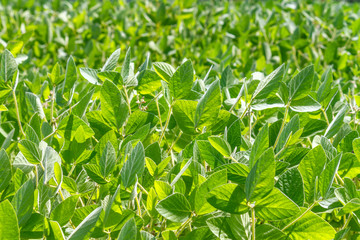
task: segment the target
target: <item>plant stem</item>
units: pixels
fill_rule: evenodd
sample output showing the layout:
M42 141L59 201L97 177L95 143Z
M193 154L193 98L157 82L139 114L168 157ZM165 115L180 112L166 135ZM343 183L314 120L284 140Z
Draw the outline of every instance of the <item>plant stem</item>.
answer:
M177 231L176 236L179 237L182 232L187 224L190 224L192 220L193 214L191 214L191 216L181 225Z
M254 207L251 207L251 211L252 225L252 240L255 240L255 226L256 220L255 215L255 211Z
M251 143L251 128L252 130L251 121L251 108L249 103L248 114L249 112L249 140Z
M328 124L330 124L326 113L324 109L322 107L321 110L324 116L328 126L330 125Z
M35 176L36 184L36 188L38 188L38 173L37 166L35 166Z
M240 119L243 119L246 114L250 108L250 102L246 107L246 108L242 114L241 113Z
M284 115L282 124L280 129L278 135L274 144L274 148L276 147L280 138L282 132L284 128L286 121L286 119L288 114L289 104L290 106L289 102L286 106L285 112Z
M161 114L158 101L156 97L155 100L156 105L159 118L159 122L161 131L163 131L162 121L161 118Z
M137 184L143 192L147 195L148 195L148 193L146 189L138 182L137 183Z
M131 107L128 95L127 92L127 90L124 84L123 88L124 88L125 95L129 110L129 114L131 114Z
M165 134L165 132L168 126L170 119L172 111L172 105L171 105L168 111L169 111L168 114L164 128L163 128L158 142L159 142L160 145L161 143L161 142Z
M170 147L167 152L169 154L173 147L180 138L182 136L182 132L181 130L177 137L172 143Z
M148 102L145 107L148 107L152 102L153 101L157 101L157 98L162 94L162 90L160 91L158 91L160 92L156 94L155 97Z
M136 206L137 204L138 212L139 216L141 216L141 208L139 202L139 200L137 196L135 196Z
M76 165L76 162L74 162L68 174L68 177L70 177L70 176L75 169Z
M92 136L92 137L96 143L100 142L94 137L96 136Z
M51 107L50 111L51 109L50 120L50 124L53 128L54 121L53 123L54 118L53 120L54 116L53 118L54 113L54 109L55 95L55 88L54 86L52 90L52 94L51 98L52 96L51 103Z
M314 202L314 203L309 206L310 207L306 209L302 214L287 225L280 231L283 231L285 230L294 224L299 220L308 212L317 204L317 201Z
M44 141L53 136L56 132L56 130L53 131L53 132L42 139Z
M238 162L234 157L230 155L230 157L229 158L235 162L238 163Z
M87 205L89 205L91 202L92 198L94 194L97 190L97 189L96 185L90 196L86 204ZM96 196L95 194L95 198L96 200Z
M25 136L26 135L22 127L21 123L19 110L18 106L17 101L15 90L15 88L12 92L14 100L15 108L17 116L17 119L20 131L22 134L23 135Z
M240 91L235 101L235 102L230 109L229 112L233 112L232 111L240 100L241 98L241 96L244 90L244 84L241 89L240 90Z
M244 79L244 95L246 107L245 111L244 111L240 117L240 119L242 119L250 109L251 101L252 100L251 98L249 102L248 103L247 94L248 96L248 91L247 86L246 79Z
M83 208L85 205L81 197L79 197L80 202Z
M343 180L338 173L336 173L336 177L342 185L344 185L344 181Z
M353 216L352 213L352 211L349 215L348 219L346 220L345 224L342 229L346 229L351 220L352 216Z

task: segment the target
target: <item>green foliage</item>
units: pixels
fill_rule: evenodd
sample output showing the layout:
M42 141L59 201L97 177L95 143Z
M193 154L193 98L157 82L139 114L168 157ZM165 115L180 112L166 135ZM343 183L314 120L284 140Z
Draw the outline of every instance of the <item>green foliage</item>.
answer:
M356 239L360 234L360 186L359 73L358 34L360 27L359 4L343 2L277 1L167 1L16 1L2 0L0 4L1 23L0 70L0 239L245 239Z

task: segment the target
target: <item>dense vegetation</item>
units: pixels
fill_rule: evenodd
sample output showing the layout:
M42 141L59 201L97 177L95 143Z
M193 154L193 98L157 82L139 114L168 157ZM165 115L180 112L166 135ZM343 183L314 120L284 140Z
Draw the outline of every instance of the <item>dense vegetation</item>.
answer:
M0 239L202 239L356 239L360 237L360 142L359 117L360 8L358 3L321 1L314 3L307 1L136 1L19 1L0 0Z

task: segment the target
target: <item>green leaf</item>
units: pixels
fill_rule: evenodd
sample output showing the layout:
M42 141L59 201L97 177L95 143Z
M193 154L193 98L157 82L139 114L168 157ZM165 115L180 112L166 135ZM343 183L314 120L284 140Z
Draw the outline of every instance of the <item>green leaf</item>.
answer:
M248 207L246 203L245 194L243 190L238 184L228 183L215 188L208 194L207 201L214 207L225 212L236 214L248 212Z
M113 83L121 88L122 88L123 84L124 86L123 80L120 73L115 71L106 71L102 72L97 72L97 77L103 82L107 79L108 79L113 82Z
M251 224L249 215L247 213L240 215L235 215L233 214L229 217L213 217L206 220L206 222L213 234L220 239L227 239L246 240L251 239ZM207 238L201 238L204 239L209 239Z
M139 110L133 112L132 113L128 119L125 127L125 131L127 135L135 133L135 132L148 123L155 124L155 121L157 121L157 119L152 113L146 112Z
M49 224L51 229L50 236L48 236L48 239L65 240L65 237L61 228L61 227L58 222L50 220L49 219Z
M155 71L150 70L146 70L140 74L138 78L138 82L137 91L139 91L140 94L152 94L158 89L161 87L161 79Z
M320 144L321 144L325 152L327 158L330 160L334 159L337 155L337 151L335 147L333 145L329 139L323 136L321 136L320 140Z
M95 164L85 164L87 165L83 165L83 167L85 170L88 176L94 181L99 184L106 184L107 182L103 177L101 172L100 169L99 165Z
M324 135L326 138L330 138L332 137L338 132L342 125L345 115L347 111L347 106L344 106L337 114L333 119L326 130Z
M136 240L137 232L136 224L134 218L132 218L128 220L122 228L117 239L119 240L123 240L132 239Z
M300 127L300 122L299 117L300 116L296 115L291 118L291 119L286 125L281 133L280 137L275 149L278 153L282 148L286 146L287 143L290 139L292 135L298 131Z
M354 212L360 209L360 200L359 198L356 198L352 199L348 202L347 202L343 208L341 208L337 215L340 216Z
M252 147L251 150L249 161L249 167L252 168L255 164L256 162L263 153L269 146L269 128L267 124L265 124L262 128L258 134Z
M59 226L64 226L71 218L74 213L76 206L76 204L79 198L79 197L75 195L67 198L58 205L51 211L50 218L51 219L59 223L61 225Z
M264 109L280 108L284 108L285 106L281 99L277 97L272 97L274 98L257 99L253 100L251 104L251 109L257 111L266 110Z
M0 202L0 238L5 240L6 239L12 239L17 240L15 239L20 239L20 233L17 219L16 214L12 206L8 200L3 200L5 201Z
M109 140L106 144L106 146L103 151L100 160L100 171L103 177L106 178L113 170L115 166L116 160L116 155L115 150L113 146Z
M94 89L90 91L82 98L80 100L72 109L72 113L80 118L82 118L86 112L87 108L94 93Z
M319 184L320 192L324 200L327 196L334 180L336 174L338 170L342 156L341 152L340 154L332 160L326 164L325 168L321 174L319 180Z
M352 144L354 152L358 160L360 161L360 138L357 138L353 140Z
M299 213L300 211L299 207L279 190L277 188L273 188L272 192L262 199L256 201L255 206L255 212L256 216L264 220L280 220L284 219L289 218Z
M270 95L278 90L281 79L282 80L284 73L285 69L285 65L283 64L282 64L264 79L259 83L255 91L252 96L253 99L264 99L268 97Z
M289 94L290 101L300 99L308 95L311 89L312 84L314 76L314 67L315 66L311 65L302 70L288 82Z
M274 184L275 170L275 166L274 153L272 148L269 148L261 155L250 172L246 180L245 188L246 198L248 202L256 201L261 199L270 193L273 188Z
M230 157L231 155L231 148L228 142L222 138L221 137L213 136L209 136L208 139L211 145L224 156L226 157Z
M297 205L302 206L304 202L304 186L302 178L300 173L298 169L296 168L292 168L281 174L275 186L276 187L281 190L284 194L297 204Z
M77 75L76 66L74 60L72 56L71 55L68 59L66 67L64 85L62 90L62 94L69 93L70 91L73 87L77 79Z
M331 89L331 85L333 80L332 73L332 66L328 67L322 75L321 78L321 84L317 92L317 99L320 103L321 102L329 95Z
M55 175L54 166L55 168L55 163L58 163L60 167L61 165L61 158L57 152L52 148L48 146L47 146L44 151L42 163L44 168L44 183L48 183Z
M169 81L168 88L169 86L171 96L175 99L186 99L186 97L190 94L193 82L194 76L194 70L192 64L190 60L188 60L182 64L175 72L172 76Z
M301 137L309 137L317 134L322 132L327 128L327 124L326 121L318 119L309 119L309 121L305 124L303 133L302 133Z
M280 98L282 99L283 103L288 103L289 99L289 89L287 85L283 82L280 82L279 93Z
M34 129L29 125L26 125L25 133L26 135L26 139L36 144L37 145L39 145L40 141L38 136Z
M37 164L40 163L41 159L41 154L39 149L37 145L34 143L28 140L21 140L18 146L20 150L23 155L29 162L33 164Z
M224 70L221 75L221 77L220 84L222 88L227 87L231 87L233 85L235 77L233 76L232 71L230 65L228 65Z
M355 154L351 153L348 152L343 154L341 163L340 164L338 172L340 176L344 177L353 178L357 176L360 171L360 163Z
M105 208L105 213L103 221L104 223L104 228L106 229L112 227L117 224L118 224L118 218L121 217L122 212L121 203L120 189L120 185L119 184L115 192L111 197L110 195L110 199Z
M196 193L194 205L195 210L197 214L197 215L201 215L209 213L215 210L207 201L207 194L214 188L221 185L225 184L227 181L227 177L226 170L223 170L216 172L209 176L199 187Z
M30 163L29 162L21 152L19 152L15 157L14 161L13 161L12 165L15 171L17 168L26 174L33 170L33 169L35 165Z
M90 232L94 227L99 218L100 214L102 211L102 207L99 207L94 210L77 226L73 232L69 235L68 240L81 240L85 238Z
M180 179L182 175L187 170L190 165L192 161L192 158L190 158L190 159L186 161L182 161L180 166L182 166L182 167L178 174L175 176L170 185L172 186L170 187L174 187L174 185L176 190L176 184Z
M232 123L229 127L227 133L227 141L230 145L232 150L236 149L240 149L242 140L241 139L241 121L242 120L238 119Z
M157 216L158 214L155 208L155 207L157 203L157 194L154 189L153 186L148 193L149 193L147 197L146 204L146 208L149 213L152 217Z
M111 71L115 69L117 63L120 56L120 52L121 50L120 48L116 50L115 50L107 60L101 70L102 72L107 71Z
M32 109L35 113L39 114L39 115L41 119L45 119L45 115L44 111L42 107L42 104L38 96L30 92L26 92L26 96L28 101L29 102Z
M158 180L155 180L154 183L154 188L157 194L157 198L158 196L159 200L161 200L165 198L171 194L172 194L173 190L170 184L166 182Z
M174 231L168 230L164 231L161 234L164 239L165 240L177 240L177 238ZM150 234L150 233L142 231L142 233L146 233L149 234L149 240L152 239L153 239L153 235Z
M249 169L245 164L239 163L232 163L228 164L225 164L220 166L213 171L220 171L218 170L226 169L227 171L227 175L229 180L235 183L241 184L241 185L245 184L246 178L247 177L249 173Z
M300 99L291 101L290 108L292 110L296 112L313 112L319 110L321 107L320 103L319 103L310 96L309 95L305 97Z
M21 186L16 193L13 199L12 200L12 204L16 213L19 225L19 226L23 226L28 221L31 216L33 210L34 200L34 185L32 179L30 179Z
M221 100L220 87L219 80L216 80L211 84L206 92L201 98L198 103L196 109L194 121L195 123L195 127L201 127L210 125L217 117L219 113L221 106Z
M305 239L314 240L328 240L334 238L336 232L332 226L323 219L314 213L309 211L293 225L285 230L284 232L289 235L290 238L296 240L301 240ZM290 222L296 218L297 216L293 217L295 218L288 221Z
M209 141L201 140L199 140L195 142L194 149L194 160L199 161L197 162L205 161L212 167L210 168L215 168L223 164L227 163L223 157L216 149L212 147Z
M11 88L7 83L3 82L0 81L0 104L3 104L6 100L12 90ZM1 107L1 111L7 111L7 110L6 106L2 105Z
M92 84L97 85L101 85L101 81L99 77L97 75L99 72L99 70L88 68L83 67L79 69L82 76L84 78L89 82Z
M111 81L105 80L104 84L102 85L100 93L101 109L103 117L116 128L120 129L124 123L129 113L128 105L123 97L120 92L117 86L113 83Z
M57 131L61 136L70 141L72 141L75 139L80 143L85 142L85 140L91 138L95 133L82 119L72 114L62 119L58 127Z
M11 169L12 169L9 157L4 149L1 149L0 152L0 193L7 187L12 177L12 174Z
M128 78L130 74L130 68L131 52L131 48L129 47L126 53L124 61L122 67L121 71L121 75L124 81L126 81Z
M326 157L325 152L321 145L318 146L310 150L307 154L302 160L299 165L298 168L302 176L304 184L305 198L306 202L311 203L317 199L316 179L319 178L324 166L326 162Z
M197 103L196 101L188 100L176 100L173 106L173 115L179 128L185 133L190 134L195 134L195 124L194 122L195 114Z
M24 45L24 42L22 41L10 40L12 41L8 41L6 47L9 51L16 55L17 54L19 53Z
M257 226L256 225L255 232L256 239L267 240L271 240L275 239L278 240L282 240L286 239L287 236L280 230L277 228L271 225L267 224L261 224Z
M143 171L144 171L145 163L145 154L143 145L140 141L134 148L130 154L122 169L121 170L121 179L123 183L125 188L127 188L134 184L136 179L136 176L140 177Z
M56 86L61 83L64 79L65 76L63 75L61 75L61 71L59 63L58 64L58 61L52 69L52 70L51 74L49 78L52 84Z
M183 194L177 193L175 193L160 201L159 202L156 206L156 210L164 217L169 220L175 222L184 222L190 217L191 211L191 207L189 202Z
M9 81L11 81L13 78L14 73L17 71L18 67L15 59L11 52L9 50L5 49L2 55L1 61L0 74L1 79L6 82Z
M200 240L207 239L214 240L215 238L214 234L213 234L207 226L203 227L201 227L194 229L192 229L192 231L186 234L183 238L183 240Z
M155 71L164 81L169 82L170 82L171 79L175 71L175 70L170 64L163 62L156 62L152 64Z

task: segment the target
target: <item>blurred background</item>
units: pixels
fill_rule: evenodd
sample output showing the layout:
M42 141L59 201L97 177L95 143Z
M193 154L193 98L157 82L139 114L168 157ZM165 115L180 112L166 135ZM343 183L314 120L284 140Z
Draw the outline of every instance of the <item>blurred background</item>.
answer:
M117 48L122 48L121 58L124 58L126 49L131 46L131 54L136 68L143 62L149 53L151 61L164 61L178 67L184 58L192 59L197 74L204 76L211 65L218 72L222 72L228 64L232 69L235 77L248 77L253 71L261 71L268 74L282 63L287 63L291 73L313 63L316 71L322 72L329 65L333 66L335 79L345 80L344 84L358 76L358 66L360 58L360 42L359 38L360 22L360 4L343 1L332 2L328 1L220 1L211 0L201 1L110 1L80 0L76 1L0 0L0 51L7 47L22 63L20 69L29 73L23 72L30 80L35 77L45 77L49 71L48 66L53 66L57 61L64 67L69 55L73 56L77 65L95 68L100 68L108 56Z

